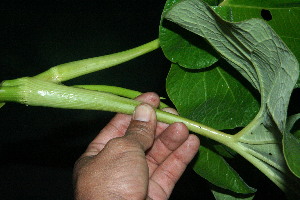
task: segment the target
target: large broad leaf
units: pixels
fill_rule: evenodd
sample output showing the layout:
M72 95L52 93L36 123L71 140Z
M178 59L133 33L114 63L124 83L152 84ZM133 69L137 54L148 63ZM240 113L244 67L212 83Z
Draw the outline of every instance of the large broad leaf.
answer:
M288 170L289 160L286 165L284 155L285 152L282 151L281 136L265 128L264 124L260 124L254 128L250 131L246 131L239 139L239 144L245 148L248 153L254 156L260 160L261 168L266 168L273 172L270 178L278 185L285 186L282 188L289 188L285 190L289 190L291 194L295 192L292 190L297 190L297 185L299 184L299 180L290 175L290 171ZM299 159L300 151L299 153L300 143L294 145L295 141L285 141L289 145L287 148L283 149L292 155L285 156L287 158L289 157L291 165L290 169L294 171L299 172ZM284 136L288 135L285 132Z
M287 45L295 55L298 60L300 60L300 50L299 45L300 39L298 35L300 31L300 20L298 20L300 15L300 0L280 0L264 1L254 0L250 1L238 0L228 0L224 1L218 6L219 1L215 0L205 0L209 5L213 6L214 10L225 20L237 22L252 18L259 18L268 20L268 23L276 32ZM162 48L167 58L176 63L180 64L181 66L193 69L207 67L217 61L218 56L211 50L203 40L197 40L187 32L175 26L162 21L160 28L160 40ZM166 4L162 16L175 4L183 0L168 0ZM299 87L300 78L296 87ZM195 59L200 57L203 59Z
M281 141L281 136L273 133L266 129L264 125L260 123L257 127L250 131L246 132L242 135L239 140L240 144L241 145L246 148L248 152L261 160L262 160L269 165L274 168L274 172L277 172L274 174L279 174L285 173L287 172L287 168L283 154L282 150Z
M238 150L242 154L252 155L251 162L267 174L269 178L275 182L281 189L291 188L294 182L293 178L290 179L289 173L286 169L280 143L276 142L277 138L282 136L286 137L285 129L287 110L289 99L292 91L297 81L299 73L299 65L296 58L270 26L263 21L258 19L253 19L237 23L231 23L223 20L206 4L197 0L189 0L176 4L165 16L166 18L176 23L190 31L204 38L235 68L261 93L261 107L260 111L254 120L235 137L239 139L239 146ZM263 131L269 133L274 143L257 141L257 137L252 134ZM297 144L293 144L288 140L284 140L288 143L283 145L285 148L290 145L297 146ZM270 157L275 152L275 158ZM299 154L293 157L298 158ZM248 136L248 141L244 139ZM243 148L243 152L239 150Z
M295 57L269 25L258 19L253 19L238 23L231 23L223 20L206 4L197 0L189 0L176 4L164 17L176 23L190 31L204 38L235 68L261 93L261 104L262 109L267 109L270 114L270 120L265 122L267 125L270 121L274 121L279 130L283 132L285 124L287 109L289 98L298 78L299 72L299 65Z
M299 180L291 175L285 160L282 149L281 139L281 135L275 134L278 132L273 132L265 128L265 127L261 122L256 122L254 127L249 126L250 130L248 132L246 126L244 132L239 139L238 142L241 148L244 148L244 151L253 156L256 160L252 162L254 164L263 172L277 185L283 190L292 194L297 193L297 188L299 184ZM299 157L298 153L295 157ZM256 118L253 122L251 123L255 122ZM268 173L265 172L268 171Z
M210 66L218 60L219 56L208 44L205 40L201 40L196 36L188 31L183 29L180 27L171 23L162 20L159 30L160 45L165 55L171 62L176 63L184 67L194 69L198 69ZM162 16L169 11L171 7L182 0L168 0L165 5ZM198 59L200 57L203 59Z
M202 145L199 151L199 155L195 164L194 167L195 172L215 185L234 192L241 193L252 193L256 190L248 186L236 172L230 166L221 156L207 148Z
M300 31L300 0L276 0L268 1L252 0L248 1L240 0L227 0L222 2L219 6L215 6L214 9L222 18L227 20L236 22L241 21L252 18L258 18L265 19L267 22L275 31L290 49L294 54L299 62L300 58L300 49L298 44L300 43L299 33Z
M167 93L181 115L188 118L202 123L218 129L228 129L245 126L254 118L259 108L259 104L252 94L238 80L227 72L228 68L226 63L220 63L224 67L216 66L203 70L188 70L181 67L179 65L173 64L167 78Z

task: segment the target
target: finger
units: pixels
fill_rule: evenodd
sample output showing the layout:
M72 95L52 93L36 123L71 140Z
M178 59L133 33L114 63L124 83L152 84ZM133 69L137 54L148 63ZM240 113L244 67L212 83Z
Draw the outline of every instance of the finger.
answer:
M151 177L150 181L153 183L149 185L149 194L153 194L151 196L152 199L156 199L154 190L158 187L162 188L165 192L167 197L169 197L176 183L186 168L188 164L192 159L198 151L200 143L198 138L194 135L189 135L188 139L178 148L171 154L169 156L156 170Z
M95 138L95 141L99 141L100 142L105 143L111 139L117 137L123 136L124 135L132 117L129 115L121 114L117 114L102 130L98 136L100 136ZM150 92L148 93L144 93L135 99L139 101L150 105L157 108L160 102L159 96L155 93Z
M162 122L158 122L157 125L156 133L156 137L157 137L170 125ZM175 109L171 108L167 107L169 108L163 108L162 110L169 113L173 114L178 115L178 113Z
M103 148L108 141L114 138L123 136L129 125L131 119L131 115L120 114L116 114L114 118L104 127L96 137L89 145L86 151L82 156L93 156L98 154ZM151 92L147 93L144 93L135 99L141 102L146 103L154 107L158 107L158 106L160 102L159 96L155 93Z
M125 134L125 138L130 141L131 141L133 145L137 145L142 149L145 151L152 146L156 129L156 115L155 111L150 105L146 104L139 104L141 105L137 106L134 112L133 117L127 130Z
M186 126L182 123L175 123L171 125L155 140L153 145L146 155L149 168L149 175L151 176L155 169L165 161L169 155L187 140L189 136L189 132Z

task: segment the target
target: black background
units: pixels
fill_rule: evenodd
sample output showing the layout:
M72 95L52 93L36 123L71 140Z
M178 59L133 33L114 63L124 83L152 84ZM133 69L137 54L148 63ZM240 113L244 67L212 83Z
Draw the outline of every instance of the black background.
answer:
M32 76L44 71L53 66L68 62L117 52L141 45L158 37L158 26L164 1L139 0L115 1L103 0L99 1L93 0L71 1L63 0L61 1L34 1L21 2L17 1L1 2L0 13L0 81L26 76ZM85 149L88 144L111 118L115 114L96 111L66 110L38 107L29 107L13 103L9 103L0 110L0 199L45 199L73 199L72 178L72 169L75 161ZM66 85L81 84L103 84L119 86L144 92L155 91L161 96L167 96L165 92L165 80L170 64L164 57L160 49L119 66L74 79L65 83ZM170 199L213 199L204 180L198 176L189 168L176 186ZM255 177L247 178L251 185L259 189L256 199L273 198L282 199L283 195L271 182L261 175L256 175L256 170L247 164L247 168L235 163L244 161L240 159L234 163L239 169L248 173L255 173Z

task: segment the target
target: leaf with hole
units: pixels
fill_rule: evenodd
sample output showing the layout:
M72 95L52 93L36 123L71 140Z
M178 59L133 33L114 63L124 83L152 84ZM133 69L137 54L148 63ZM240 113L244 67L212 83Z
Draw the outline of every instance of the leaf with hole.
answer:
M221 56L245 77L259 92L261 96L261 105L259 113L256 116L246 127L235 136L240 139L239 147L240 154L245 152L255 157L251 159L253 163L262 170L269 174L269 178L275 182L280 188L292 188L294 180L288 177L289 172L285 170L285 163L280 144L277 139L285 133L285 128L288 104L291 93L297 81L299 73L299 65L297 59L280 38L269 25L262 20L258 19L252 19L237 23L227 22L223 20L206 4L200 1L194 0L187 0L175 5L165 16L169 20L198 35L204 38L219 52ZM264 131L270 134L266 139L271 138L272 142L266 141L260 142L261 137L249 136L248 141L244 141L248 134ZM299 146L287 140L285 141L290 144L283 145L286 151L287 146ZM298 154L293 158L299 158ZM240 149L243 149L242 153Z
M300 51L299 47L300 39L299 35L300 29L300 21L298 16L300 15L300 0L290 0L270 1L250 0L252 1L236 0L227 0L222 2L219 6L214 6L214 10L224 19L229 21L236 22L242 21L253 18L257 18L264 19L274 30L280 37L293 53L299 61L300 59ZM299 86L299 79L298 84L299 88Z
M272 119L280 131L284 131L288 103L292 91L297 81L299 73L299 65L295 57L269 25L258 19L253 19L238 23L232 23L224 21L206 4L200 1L194 0L189 0L177 4L164 16L168 19L176 23L190 31L204 38L236 69L261 93L261 110L267 110L270 114L264 120L266 125L270 125ZM266 113L261 112L262 116Z

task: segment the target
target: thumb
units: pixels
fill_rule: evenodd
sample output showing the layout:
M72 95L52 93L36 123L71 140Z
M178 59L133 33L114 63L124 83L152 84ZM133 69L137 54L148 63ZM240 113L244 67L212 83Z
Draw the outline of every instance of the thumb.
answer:
M157 121L156 120L156 114L154 110L150 105L146 104L141 104L136 107L136 108L134 112L133 117L127 130L125 134L125 137L130 140L140 145L143 150L145 151L151 147L153 143L155 134Z

